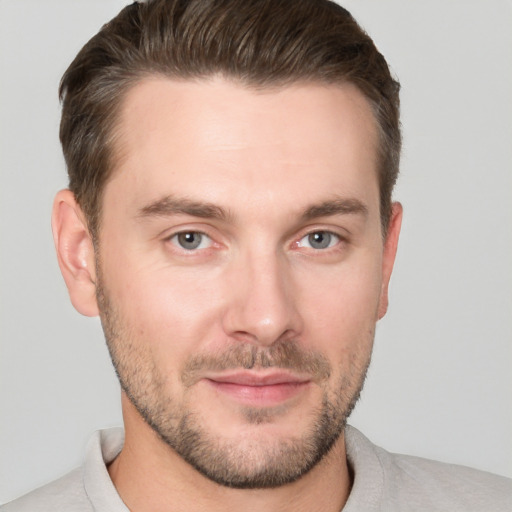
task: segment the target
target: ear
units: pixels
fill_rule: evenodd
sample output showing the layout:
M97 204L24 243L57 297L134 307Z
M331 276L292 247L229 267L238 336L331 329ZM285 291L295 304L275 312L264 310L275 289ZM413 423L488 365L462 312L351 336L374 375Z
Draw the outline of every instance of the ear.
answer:
M388 293L389 283L394 264L402 220L403 209L401 203L395 202L392 206L392 210L391 217L385 242L383 251L382 268L382 282L381 289L378 312L378 318L380 319L386 314L388 307Z
M71 301L76 310L86 316L95 316L99 314L96 298L96 273L94 247L83 212L77 203L73 193L68 189L59 191L54 200L52 218L52 228L59 266L67 286Z

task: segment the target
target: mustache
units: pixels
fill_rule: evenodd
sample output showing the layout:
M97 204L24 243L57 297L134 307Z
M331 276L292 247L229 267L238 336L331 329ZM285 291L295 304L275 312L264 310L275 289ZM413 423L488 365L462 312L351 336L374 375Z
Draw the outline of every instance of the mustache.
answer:
M188 387L196 382L207 372L219 372L230 370L247 369L245 370L275 368L290 370L311 376L313 380L323 381L329 378L331 374L331 367L326 357L318 352L304 350L296 342L289 340L287 341L279 341L269 347L263 347L247 344L239 344L231 346L227 350L210 354L199 354L191 357L184 366L181 376L182 383Z

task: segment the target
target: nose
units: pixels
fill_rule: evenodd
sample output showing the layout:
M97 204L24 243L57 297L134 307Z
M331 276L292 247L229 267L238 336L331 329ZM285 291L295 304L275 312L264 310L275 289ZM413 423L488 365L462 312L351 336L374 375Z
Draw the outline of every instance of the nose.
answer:
M300 314L296 287L290 266L286 259L278 254L252 254L242 259L235 264L228 281L230 288L227 292L230 298L223 320L223 326L226 333L230 338L263 346L269 346L278 341L295 338L299 335L302 329L302 319Z

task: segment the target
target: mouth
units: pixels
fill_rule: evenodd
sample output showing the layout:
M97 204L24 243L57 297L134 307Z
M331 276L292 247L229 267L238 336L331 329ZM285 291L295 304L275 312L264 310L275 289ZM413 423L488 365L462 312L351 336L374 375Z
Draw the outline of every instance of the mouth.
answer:
M240 371L232 373L208 376L204 380L218 392L246 406L259 407L272 407L283 403L297 396L308 388L311 382L310 377L296 375L286 371L258 372L250 371Z

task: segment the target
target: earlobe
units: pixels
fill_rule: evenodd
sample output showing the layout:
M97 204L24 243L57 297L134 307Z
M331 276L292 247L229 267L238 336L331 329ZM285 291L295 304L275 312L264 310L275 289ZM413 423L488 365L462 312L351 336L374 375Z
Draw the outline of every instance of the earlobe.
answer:
M96 298L96 272L94 248L91 236L89 232L85 218L71 191L66 189L59 192L54 201L52 217L52 228L59 266L63 276L73 305L77 311L86 316L98 316L98 310Z
M386 314L388 307L388 295L389 283L395 260L402 220L403 210L402 205L396 201L392 206L392 212L387 234L384 246L382 264L382 281L378 312L378 318L380 319Z

